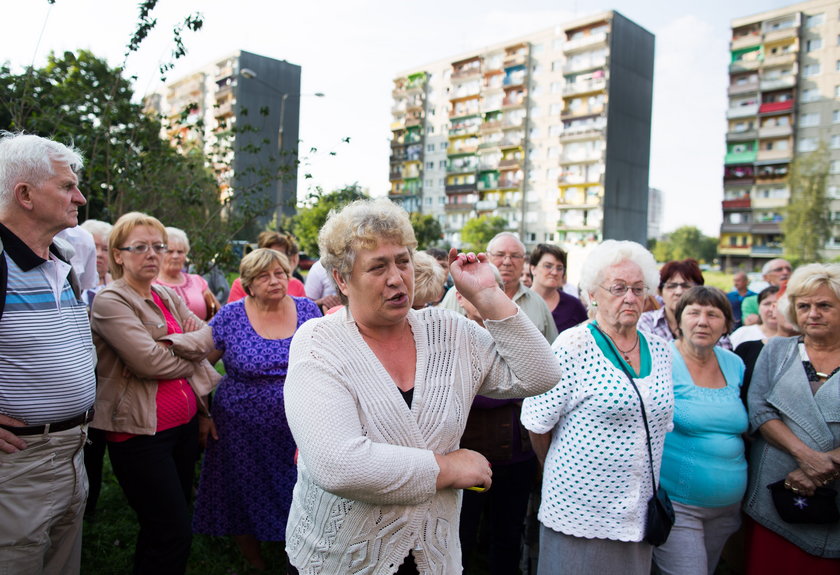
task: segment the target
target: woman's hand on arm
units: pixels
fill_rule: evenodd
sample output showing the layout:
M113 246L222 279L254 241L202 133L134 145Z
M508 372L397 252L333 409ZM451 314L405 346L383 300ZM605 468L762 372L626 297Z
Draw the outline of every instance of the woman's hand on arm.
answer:
M486 320L499 320L517 314L517 307L498 285L491 267L484 253L460 253L454 248L449 251L450 272L453 278L455 287L461 295L474 305L481 316Z
M436 490L451 489L465 489L471 487L482 487L486 489L492 485L492 471L489 461L480 453L467 449L460 449L444 455L435 454L435 458L440 470L437 479Z

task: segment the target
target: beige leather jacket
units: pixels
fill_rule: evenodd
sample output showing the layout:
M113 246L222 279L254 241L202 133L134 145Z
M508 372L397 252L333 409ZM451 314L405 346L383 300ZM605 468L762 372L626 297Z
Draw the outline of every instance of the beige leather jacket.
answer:
M110 284L95 296L91 314L91 324L98 357L97 373L98 384L93 427L109 431L148 435L154 435L157 427L156 410L156 396L158 379L187 378L199 400L199 412L207 413L205 397L215 386L221 377L205 358L214 348L211 328L193 314L175 292L164 286L152 285L152 289L157 293L181 325L191 316L203 327L195 332L168 335L164 316L152 299L145 298L131 288L122 278Z

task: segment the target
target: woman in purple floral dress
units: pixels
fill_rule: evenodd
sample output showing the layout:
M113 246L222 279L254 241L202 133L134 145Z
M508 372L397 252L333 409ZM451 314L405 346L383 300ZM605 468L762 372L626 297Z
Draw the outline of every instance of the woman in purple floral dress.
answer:
M194 530L199 533L233 536L246 560L259 570L267 567L261 552L261 541L283 541L297 472L294 457L296 448L286 420L284 405L284 386L288 365L288 354L292 336L304 322L321 314L316 304L310 300L288 296L286 290L291 271L285 255L269 249L258 249L243 258L240 268L241 280L248 297L224 307L212 321L214 343L225 365L226 375L218 386L212 404L212 419L204 422L206 449L194 513Z

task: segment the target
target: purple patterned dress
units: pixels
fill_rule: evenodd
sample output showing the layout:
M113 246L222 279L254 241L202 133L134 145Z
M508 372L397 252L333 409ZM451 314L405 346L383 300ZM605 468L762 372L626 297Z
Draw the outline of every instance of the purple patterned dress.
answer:
M223 307L211 322L215 347L224 351L222 356L227 374L221 381L213 398L212 413L219 436L219 441L209 439L202 468L194 515L194 531L217 536L251 534L261 541L281 541L285 539L285 531L297 470L293 460L296 447L287 423L284 407L284 388L291 339L265 340L254 331L245 312L244 299ZM321 315L316 303L305 298L293 298L297 311L297 328L310 319Z

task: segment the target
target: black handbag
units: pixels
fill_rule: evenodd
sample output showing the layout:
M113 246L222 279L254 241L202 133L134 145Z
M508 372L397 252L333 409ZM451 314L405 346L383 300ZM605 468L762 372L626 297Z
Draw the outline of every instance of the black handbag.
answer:
M803 523L820 524L830 524L837 523L840 517L836 501L837 491L827 487L817 487L813 496L807 496L796 493L786 488L784 479L766 486L770 489L775 508L779 515L785 522L797 524Z
M654 546L660 546L666 542L675 521L675 515L671 501L666 491L661 485L657 487L654 475L652 451L650 443L650 433L643 399L635 383L634 378L621 361L617 351L612 341L597 325L593 323L594 327L601 333L609 344L617 359L618 364L627 376L640 401L641 412L647 439L647 447L653 492L652 498L648 499L644 541Z

